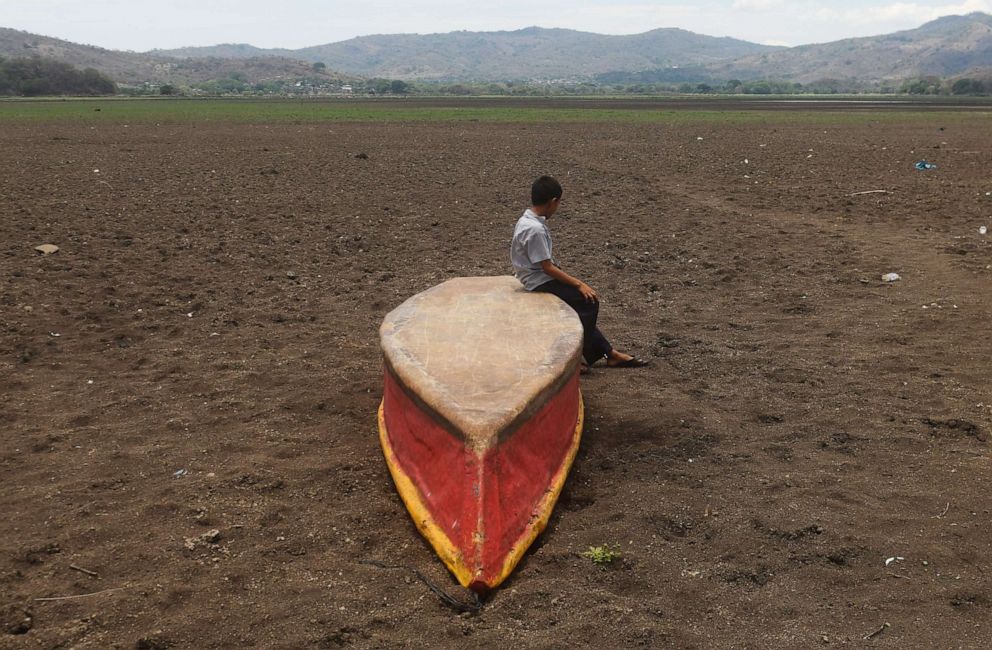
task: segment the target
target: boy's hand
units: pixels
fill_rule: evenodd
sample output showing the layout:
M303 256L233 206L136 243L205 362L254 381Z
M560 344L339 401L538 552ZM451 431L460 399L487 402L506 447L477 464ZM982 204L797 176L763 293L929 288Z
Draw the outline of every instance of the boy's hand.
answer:
M598 302L598 296L597 292L588 285L583 282L580 282L577 288L584 298L589 302Z

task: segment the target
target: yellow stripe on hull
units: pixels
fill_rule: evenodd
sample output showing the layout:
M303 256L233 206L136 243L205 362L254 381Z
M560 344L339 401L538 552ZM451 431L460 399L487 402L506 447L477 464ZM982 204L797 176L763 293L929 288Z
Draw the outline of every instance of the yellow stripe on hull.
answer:
M472 581L474 574L466 565L461 553L435 521L424 501L419 490L400 466L390 443L384 416L383 404L378 408L378 424L381 444L387 465L402 499L421 534L430 542L436 552L461 585L467 587Z
M378 412L378 424L381 444L387 465L400 495L416 526L461 585L467 588L477 580L482 569L469 567L461 553L434 519L417 486L401 467L390 442L384 416L384 409L381 403ZM511 547L498 574L486 581L486 587L493 588L505 580L514 569L537 536L545 529L578 450L584 422L584 401L579 393L578 415L572 439L564 459L547 490L535 508L532 517L520 539Z

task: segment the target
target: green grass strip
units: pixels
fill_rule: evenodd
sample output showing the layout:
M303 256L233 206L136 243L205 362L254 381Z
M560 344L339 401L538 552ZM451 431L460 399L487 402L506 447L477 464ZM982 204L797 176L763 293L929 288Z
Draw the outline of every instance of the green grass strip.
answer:
M594 100L592 105L584 106L575 100L563 99L531 105L525 100L515 103L513 99L474 101L470 99L452 100L288 100L225 99L54 99L50 100L0 100L0 123L155 123L162 124L217 123L428 122L555 123L795 123L832 124L927 120L938 118L945 121L989 119L992 110L949 111L905 108L896 104L880 109L860 108L849 106L833 108L795 106L785 110L767 110L758 106L742 109L740 103L715 101L683 106L662 100L634 105L617 99L618 108L603 107L609 100Z

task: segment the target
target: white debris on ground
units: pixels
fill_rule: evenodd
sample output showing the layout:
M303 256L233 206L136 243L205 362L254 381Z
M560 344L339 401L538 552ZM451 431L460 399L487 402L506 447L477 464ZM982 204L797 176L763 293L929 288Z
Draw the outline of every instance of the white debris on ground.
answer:
M221 530L217 529L212 529L198 536L192 537L184 537L184 547L188 550L195 550L200 545L215 545L219 544L222 538Z
M986 225L985 227L985 225L979 227L978 231L980 235L986 235L988 230Z
M901 276L893 272L883 274L881 279L885 282L895 282L901 280Z
M60 249L59 247L53 244L41 244L43 245L36 246L34 250L43 255L50 255L58 252Z

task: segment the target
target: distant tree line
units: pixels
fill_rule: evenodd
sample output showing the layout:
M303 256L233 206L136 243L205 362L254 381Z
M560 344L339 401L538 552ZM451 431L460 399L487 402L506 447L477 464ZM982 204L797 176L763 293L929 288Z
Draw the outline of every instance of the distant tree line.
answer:
M228 77L183 86L150 84L116 87L113 81L95 69L88 68L81 70L67 63L38 56L9 58L0 57L0 95L33 96L74 95L87 96L110 95L120 92L131 95L276 95L289 96L351 93L369 95L494 95L519 96L711 94L735 95L859 94L863 93L960 96L992 96L992 75L944 79L936 76L924 76L899 82L868 83L855 80L826 79L809 83L802 83L771 79L723 80L712 78L701 68L669 68L631 73L611 73L600 75L594 80L561 80L549 81L529 80L494 82L418 82L379 78L350 82L329 80L319 75L327 68L325 64L317 63L311 68L316 75L251 83L244 72L232 72Z
M926 76L905 81L900 88L900 92L915 95L940 95L973 96L992 95L992 78L971 78L967 77L951 80L947 80L934 76Z
M33 57L0 58L0 95L33 96L72 95L88 96L111 95L116 93L116 87L113 81L95 69L89 68L81 70L67 63L35 56Z
M850 94L973 95L992 95L992 80L970 79L944 80L933 76L899 82L868 83L855 80L827 79L804 83L770 79L684 82L678 83L618 83L610 84L581 81L430 82L395 80L376 78L345 83L313 78L283 79L251 83L245 80L242 75L235 73L227 78L194 83L184 86L147 84L141 87L121 87L120 92L131 95L268 96L299 96L342 93L346 85L354 95L390 96L565 96L652 95L681 94L722 95L811 95Z
M196 82L185 85L147 83L139 85L120 86L119 93L131 96L165 95L174 96L310 96L349 94L366 95L405 95L413 91L412 86L403 80L377 78L349 81L341 79L330 79L313 75L253 82L242 71L234 71L224 78ZM318 64L314 64L313 71L321 69Z
M992 95L992 79L924 77L905 81L867 82L848 79L826 79L804 83L772 79L684 81L680 83L667 82L604 83L557 81L559 82L443 83L430 82L410 83L406 90L407 94L428 95L435 94L469 96L490 95L521 96L616 95L657 95L680 94L723 95L796 95L869 94L896 95L900 94L973 96Z
M171 84L119 87L119 93L130 95L242 96L309 96L349 94L367 96L515 96L525 97L642 95L853 95L858 94L971 96L992 95L992 79L923 77L904 81L869 82L847 79L826 79L803 83L772 79L740 79L670 82L605 83L579 80L476 82L461 81L457 82L410 81L379 78L350 81L331 81L316 77L303 77L255 82L250 82L243 73L235 72L227 77L180 86Z

